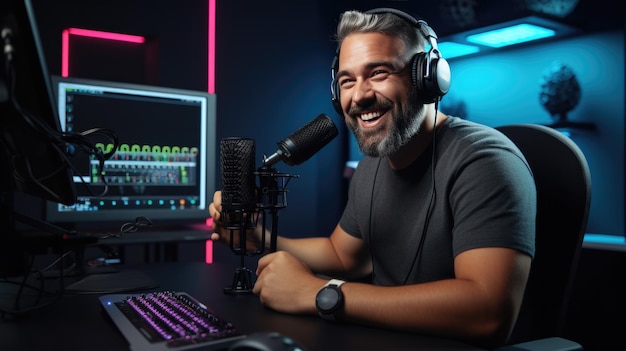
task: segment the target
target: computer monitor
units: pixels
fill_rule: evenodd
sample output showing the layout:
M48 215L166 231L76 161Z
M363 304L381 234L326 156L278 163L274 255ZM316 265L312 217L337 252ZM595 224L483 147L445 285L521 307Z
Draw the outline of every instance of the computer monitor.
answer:
M38 223L27 214L19 213L16 204L17 195L31 196L40 201L47 201L69 205L75 202L76 194L68 165L64 139L61 130L52 93L51 84L32 6L30 0L2 0L0 4L0 30L3 50L0 54L0 269L0 276L24 274L27 268L25 262L30 243L25 240L24 224Z
M77 190L77 202L72 205L48 202L46 208L46 220L62 226L70 224L89 229L94 225L98 228L107 227L113 228L141 217L149 219L155 226L191 223L205 221L208 216L208 194L215 190L216 155L216 107L215 95L206 92L127 83L53 76L52 80L57 102L61 128L67 132L86 130L95 126L113 130L119 139L119 149L105 162L102 174L97 171L99 161L88 157L76 157L72 162L74 169L74 183ZM112 146L102 144L97 146L109 152ZM106 183L106 194L101 195Z

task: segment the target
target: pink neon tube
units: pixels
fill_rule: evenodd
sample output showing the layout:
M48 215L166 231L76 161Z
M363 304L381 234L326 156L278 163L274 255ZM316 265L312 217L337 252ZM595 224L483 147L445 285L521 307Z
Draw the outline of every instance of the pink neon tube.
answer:
M216 23L216 0L209 0L208 5L208 91L211 95L215 93L215 55Z
M145 42L145 38L141 36L116 33L74 28L70 28L62 31L62 63L61 74L64 78L69 76L69 67L70 45L70 35L89 37L98 39L122 41L141 44Z

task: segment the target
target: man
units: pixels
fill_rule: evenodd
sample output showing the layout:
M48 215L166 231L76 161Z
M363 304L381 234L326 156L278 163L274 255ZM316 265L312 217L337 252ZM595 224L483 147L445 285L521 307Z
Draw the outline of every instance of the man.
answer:
M329 237L299 238L278 237L278 250L259 259L254 292L267 307L287 313L319 314L324 318L456 338L486 346L497 346L506 342L515 324L534 252L535 187L529 167L521 154L510 141L493 129L437 112L437 100L448 90L435 84L421 80L440 74L439 83L446 84L446 72L428 71L436 64L448 64L443 60L429 59L436 51L424 54L425 42L436 44L426 25L397 10L363 12L349 11L342 15L337 34L339 46L334 70L333 97L336 107L354 133L365 156L360 162L350 184L349 199L339 223ZM229 235L220 222L221 194L217 191L209 210L214 220L214 240L228 241Z

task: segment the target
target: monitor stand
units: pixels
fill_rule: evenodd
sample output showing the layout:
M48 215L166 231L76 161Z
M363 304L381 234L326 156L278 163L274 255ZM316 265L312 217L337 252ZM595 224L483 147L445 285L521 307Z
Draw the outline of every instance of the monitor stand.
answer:
M57 269L48 269L39 273L40 278L44 279L71 278L78 278L90 275L116 273L120 270L115 266L104 263L100 265L91 265L86 263L84 246L77 246L69 247L65 246L64 249L70 248L69 252L68 250L61 254L64 255L70 253L69 257L58 258L60 261L56 263Z
M159 286L151 277L142 272L130 270L120 270L116 272L105 274L95 274L87 275L83 278L65 287L64 292L68 294L102 294L126 292L130 292L155 289Z
M85 264L84 255L84 250L78 249L75 255L75 261L70 267L59 270L46 271L42 276L42 279L60 279L67 280L68 284L63 288L63 292L67 294L101 294L127 292L146 290L157 288L158 284L149 276L141 272L107 265L91 267Z

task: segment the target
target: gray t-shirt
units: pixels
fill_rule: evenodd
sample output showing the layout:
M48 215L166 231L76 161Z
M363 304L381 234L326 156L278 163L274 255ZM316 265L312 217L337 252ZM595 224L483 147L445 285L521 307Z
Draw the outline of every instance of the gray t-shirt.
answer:
M533 256L534 248L536 204L536 190L531 171L522 154L511 141L495 129L454 117L449 117L438 129L435 140L434 169L435 178L433 184L433 151L431 146L412 164L405 169L393 171L385 158L364 157L360 162L350 184L348 203L340 220L340 226L349 234L364 240L368 246L373 260L372 282L379 285L397 285L454 278L454 257L465 250L482 247L503 247L512 248Z

